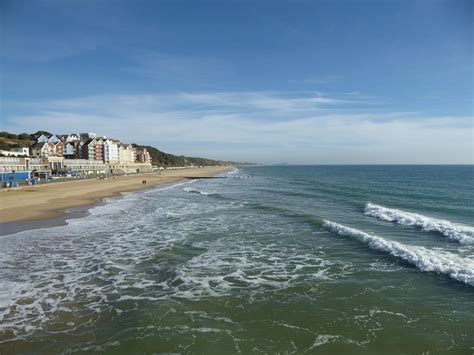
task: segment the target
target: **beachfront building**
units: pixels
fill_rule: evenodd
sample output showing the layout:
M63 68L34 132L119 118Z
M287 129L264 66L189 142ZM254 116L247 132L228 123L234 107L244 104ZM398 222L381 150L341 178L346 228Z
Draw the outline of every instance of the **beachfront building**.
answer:
M135 150L132 145L128 144L119 144L118 147L119 159L117 160L121 163L134 163L136 160L136 154Z
M107 170L107 166L102 161L83 159L64 159L64 169L73 176L77 176L94 175L104 174Z
M0 156L9 157L28 157L29 155L29 148L26 148L23 147L19 148L12 148L9 150L0 150Z
M27 162L30 159L26 158L10 157L0 157L0 172L3 173L8 173L17 172L28 171L29 167Z
M12 148L11 147L10 152L18 154L18 156L23 156L28 157L29 155L29 148L27 147L19 147L17 148Z
M49 172L50 168L49 162L48 158L33 158L29 159L29 166L26 168L28 169L32 172Z
M95 155L94 160L100 161L104 161L104 140L101 138L96 138L95 141L95 145L94 147L95 151Z
M60 142L61 142L61 140L58 136L53 134L49 138L48 136L48 141L54 144L56 144Z
M103 143L104 161L104 162L109 163L119 162L119 152L118 145L116 141L110 139L106 139Z
M70 142L68 143L80 141L81 140L81 136L77 133L71 133L73 134L65 135L64 140L66 142Z
M18 186L12 183L19 184L24 183L33 177L45 177L49 175L51 171L50 158L6 157L0 157L0 181L2 182L1 187ZM63 159L58 157L52 157L52 159Z
M54 155L59 156L63 156L64 154L64 143L61 141L60 141L54 144Z
M35 136L36 142L37 143L44 143L49 141L49 139L46 135L40 134L42 135L37 135Z
M31 147L31 156L34 157L42 157L59 156L63 156L64 150L64 146L62 142L58 142L54 144L50 142L43 142L41 143L36 143L32 146Z
M54 144L55 144L61 141L61 139L56 135L46 135L43 134L35 136L36 142L37 143L41 143L50 142Z
M55 154L55 147L53 143L46 141L48 142L44 142L36 143L31 146L31 156L34 157L40 158L52 156Z
M95 159L96 155L96 150L95 146L97 142L94 137L93 139L89 139L84 143L83 150L84 154L86 159L91 160L97 160Z
M30 171L48 171L50 167L49 162L49 158L29 158L7 157L0 157L0 172L7 172Z
M125 174L140 173L149 172L153 171L153 168L151 164L147 163L127 163L118 162L114 163L109 163L108 165L110 173L111 173L115 175Z
M146 148L136 148L136 162L141 163L151 164L152 160L150 155Z
M76 148L74 144L70 142L67 142L64 146L64 157L70 159L74 159L76 155Z
M49 157L48 158L49 170L50 170L54 173L56 173L64 170L64 157L60 156L51 156Z
M92 160L103 161L104 157L103 152L103 140L101 139L97 139L94 138L87 140L82 147L83 156L85 159Z
M79 141L77 142L71 143L69 144L73 144L75 150L75 154L73 158L74 159L87 159L87 146L85 146L85 142L83 141ZM71 159L68 157L67 157L67 158Z
M151 163L143 162L137 162L137 158L136 149L132 145L128 144L122 144L118 143L118 161L109 161L108 164L111 173L115 175L118 174L125 174L143 172L151 172L152 168ZM141 157L140 159L144 160L145 158ZM143 155L143 152L140 153Z

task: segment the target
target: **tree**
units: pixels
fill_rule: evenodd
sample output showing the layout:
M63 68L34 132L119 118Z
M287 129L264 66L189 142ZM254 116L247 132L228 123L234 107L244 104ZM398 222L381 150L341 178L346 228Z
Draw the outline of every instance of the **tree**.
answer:
M33 134L36 135L43 135L50 136L51 134L52 133L45 131L40 131L42 130L38 131L35 133Z
M17 139L17 135L15 134L14 134L7 132L3 131L1 132L0 133L0 137L10 139Z

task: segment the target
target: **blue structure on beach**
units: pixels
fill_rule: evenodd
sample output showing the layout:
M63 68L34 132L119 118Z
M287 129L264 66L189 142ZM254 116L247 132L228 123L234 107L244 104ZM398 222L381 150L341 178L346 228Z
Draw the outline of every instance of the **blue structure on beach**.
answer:
M29 179L30 179L30 173L28 172L16 172L14 173L0 173L1 178L1 182L23 182Z

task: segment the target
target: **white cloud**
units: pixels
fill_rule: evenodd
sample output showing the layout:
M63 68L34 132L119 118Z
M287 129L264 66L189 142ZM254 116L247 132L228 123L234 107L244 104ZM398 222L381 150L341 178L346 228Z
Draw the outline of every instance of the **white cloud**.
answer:
M118 138L124 141L151 144L173 153L224 159L243 160L261 162L324 163L473 163L473 130L472 117L425 117L412 113L339 113L339 109L351 102L313 93L301 94L262 92L218 92L214 93L184 93L152 95L111 95L31 104L30 108L35 114L7 118L5 126L18 132L43 129L60 133L80 131L90 131Z

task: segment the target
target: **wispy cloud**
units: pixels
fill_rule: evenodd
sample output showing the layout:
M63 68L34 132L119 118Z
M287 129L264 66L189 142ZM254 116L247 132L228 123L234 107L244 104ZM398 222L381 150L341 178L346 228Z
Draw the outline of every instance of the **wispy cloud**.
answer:
M60 133L87 130L119 138L124 141L151 144L179 154L202 155L214 158L269 162L318 163L466 163L473 162L472 117L425 117L419 114L403 112L363 112L351 113L343 109L355 102L344 98L332 97L318 93L232 92L203 92L199 93L185 93L141 95L108 95L30 104L31 113L7 118L4 127L18 132L44 129Z

